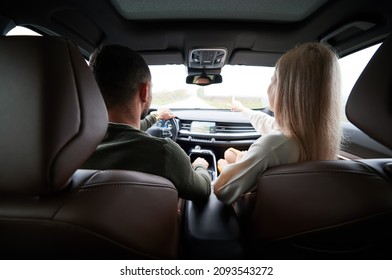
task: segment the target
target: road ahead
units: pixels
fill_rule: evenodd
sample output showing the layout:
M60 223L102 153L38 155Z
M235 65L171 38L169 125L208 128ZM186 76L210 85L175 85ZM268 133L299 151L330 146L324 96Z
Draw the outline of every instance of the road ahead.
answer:
M183 100L165 105L164 107L171 108L202 108L206 109L215 108L213 107L201 99L195 94L192 94L190 97Z

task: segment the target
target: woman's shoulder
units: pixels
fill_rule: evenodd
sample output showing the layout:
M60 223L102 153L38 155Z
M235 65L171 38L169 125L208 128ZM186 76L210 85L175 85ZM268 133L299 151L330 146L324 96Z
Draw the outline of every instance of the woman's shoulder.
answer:
M293 138L286 135L282 132L278 130L275 130L270 133L264 135L258 138L255 142L265 142L278 143L276 144L282 143L295 141Z
M286 135L280 131L275 131L268 134L264 135L259 138L254 142L253 146L257 147L261 149L267 149L271 150L282 149L287 151L288 150L298 150L299 148L299 144L297 140L292 137L290 137Z
M297 161L299 156L300 151L300 147L298 141L293 138L286 135L279 131L278 131L262 136L254 142L250 149L254 150L252 154L259 155L263 154L265 156L269 155L273 157L276 157L280 159L287 159L279 163L279 164Z

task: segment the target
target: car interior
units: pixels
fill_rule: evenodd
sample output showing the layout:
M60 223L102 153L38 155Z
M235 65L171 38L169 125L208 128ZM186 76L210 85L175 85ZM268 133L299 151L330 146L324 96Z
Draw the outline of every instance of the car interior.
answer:
M390 259L392 255L392 92L392 10L386 1L302 0L298 6L292 1L228 1L223 4L204 0L184 1L178 0L166 1L74 0L32 1L2 1L0 5L0 96L0 155L2 162L0 173L0 259L342 259ZM171 137L193 159L203 157L209 164L208 170L212 181L218 177L217 161L229 146L244 151L260 136L246 117L227 108L210 107L202 108L192 103L195 97L203 98L229 81L223 69L233 66L252 66L273 68L280 56L297 44L312 41L322 42L334 48L341 60L374 46L379 45L348 92L342 131L345 139L337 160L304 162L273 167L258 175L256 191L243 195L234 205L225 205L212 193L207 202L196 202L180 199L173 183L166 178L132 170L90 170L80 168L106 135L108 116L102 96L88 64L89 55L99 46L106 44L122 44L140 53L150 67L180 65L186 69L185 77L173 77L191 88L191 106L169 106L177 117L168 121L160 121L146 131L155 137ZM40 36L9 35L16 27L24 27ZM257 105L253 109L273 115L268 106ZM165 99L182 99L179 91L171 95L167 89ZM246 80L233 80L245 89ZM220 98L213 94L209 101ZM242 68L235 68L238 75ZM227 103L227 96L220 101Z

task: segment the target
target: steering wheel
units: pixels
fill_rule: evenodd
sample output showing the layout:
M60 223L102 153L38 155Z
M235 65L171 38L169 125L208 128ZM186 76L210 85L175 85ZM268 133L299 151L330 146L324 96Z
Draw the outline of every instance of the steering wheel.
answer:
M169 137L170 138L174 141L176 141L179 128L178 124L178 120L175 118L171 118L173 119L165 120L161 120L148 129L147 130L146 132L153 136L161 138L165 138Z

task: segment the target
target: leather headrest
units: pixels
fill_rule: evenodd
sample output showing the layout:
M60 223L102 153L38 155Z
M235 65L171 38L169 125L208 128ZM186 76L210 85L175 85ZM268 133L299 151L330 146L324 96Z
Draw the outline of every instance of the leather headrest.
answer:
M392 150L392 129L390 128L392 121L392 37L388 37L382 44L372 58L360 76L352 90L346 105L346 114L349 120L369 136Z
M78 48L71 42L62 38L52 37L16 36L14 37L0 37L0 123L1 127L0 148L1 165L0 174L0 193L46 194L59 191L64 188L74 172L93 152L104 136L107 128L107 112L100 92L93 75Z

